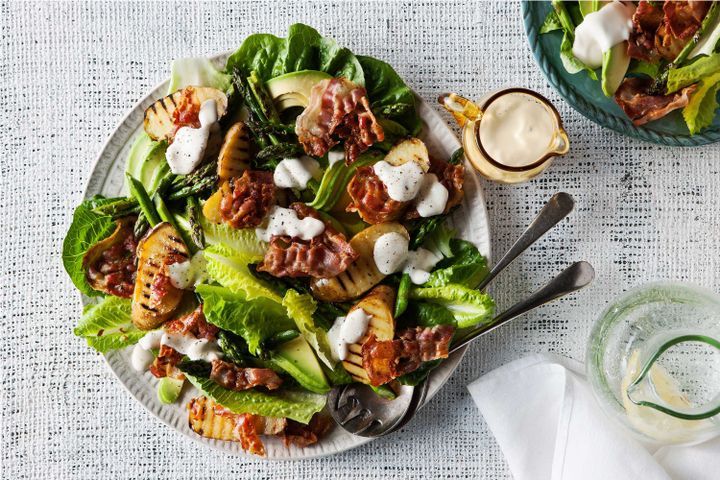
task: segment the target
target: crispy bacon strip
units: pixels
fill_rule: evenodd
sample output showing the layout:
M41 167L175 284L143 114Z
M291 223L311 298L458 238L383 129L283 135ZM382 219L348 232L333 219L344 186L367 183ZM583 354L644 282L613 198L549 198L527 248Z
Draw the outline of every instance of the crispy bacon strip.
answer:
M273 172L246 170L241 177L232 178L221 185L222 198L219 207L219 212L222 219L234 228L248 228L260 225L274 202L276 189L273 180Z
M200 339L206 339L212 341L216 340L219 331L218 327L207 322L202 309L202 304L191 313L183 317L167 322L164 326L165 330L171 333L177 333L186 335L190 334Z
M346 208L347 212L357 212L364 221L370 224L377 224L397 220L402 214L409 202L399 202L390 198L386 186L375 173L372 165L359 168L348 185L347 191L352 200Z
M371 110L366 90L344 78L331 78L318 83L312 88L308 106L296 120L296 133L307 154L320 158L343 139L345 143L346 163L350 164L364 151L376 142L384 141L384 132Z
M703 1L691 0L689 1L668 1L663 4L663 9L665 16L665 22L671 33L675 36L686 40L691 38L699 28L710 7L712 2L708 1Z
M274 390L280 387L282 383L282 379L272 370L268 368L246 368L240 367L233 363L217 359L212 362L212 368L210 378L225 388L236 391L241 391L260 386L267 388L269 390Z
M626 78L615 94L615 100L629 118L638 126L660 118L677 109L685 107L688 103L692 94L697 88L696 84L691 85L669 95L655 95L648 93L653 80L638 78Z
M639 4L633 16L633 30L630 36L628 48L628 53L630 57L655 63L662 58L668 60L674 60L693 35L696 33L709 9L710 2L698 1L666 1L661 5L657 2L650 2L643 0Z
M454 327L447 325L440 325L433 327L419 327L406 329L396 340L379 341L372 334L362 346L363 367L367 372L371 385L378 386L386 383L405 374L415 371L424 362L447 357L449 352L449 345L454 332Z
M463 184L464 186L464 167L462 164L454 165L439 159L435 159L431 158L431 164L429 173L434 173L437 177L439 181L448 191L448 199L443 214L447 214L450 210L462 202L464 195ZM414 219L419 218L419 214L415 208L408 210L405 216L406 219Z
M183 379L185 378L181 371L176 367L184 356L171 347L166 345L161 345L159 351L158 355L150 366L149 370L151 374L158 378L167 377L179 379Z
M307 425L291 420L287 420L287 424L283 430L279 435L283 440L286 446L293 444L300 448L304 448L315 443L327 433L332 428L332 420L326 415L316 413Z
M202 304L192 312L180 318L166 322L163 328L169 333L173 333L185 335L191 335L199 339L206 339L212 341L216 340L219 329L215 326L207 322L202 311ZM166 345L161 345L158 355L153 362L149 369L152 374L158 378L169 377L180 379L185 379L184 375L176 367L184 356L171 347Z
M336 231L329 222L325 222L325 232L308 241L287 236L273 236L270 245L262 263L258 266L258 270L267 272L276 277L296 277L311 276L317 278L331 278L345 271L359 256L349 244L343 234ZM289 207L295 210L300 219L308 216L322 220L316 210L302 203L294 203Z

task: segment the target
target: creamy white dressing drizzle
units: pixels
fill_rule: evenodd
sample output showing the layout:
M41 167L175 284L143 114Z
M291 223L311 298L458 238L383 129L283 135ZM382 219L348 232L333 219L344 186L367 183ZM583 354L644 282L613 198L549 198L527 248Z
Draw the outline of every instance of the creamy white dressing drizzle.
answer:
M345 317L337 317L332 327L328 332L328 337L333 358L338 361L347 359L349 345L357 342L363 338L367 329L372 316L368 314L361 307L353 310Z
M420 248L415 251L409 251L407 261L403 269L403 273L409 274L412 283L419 285L424 284L430 277L430 272L434 267L442 258L431 251L424 248Z
M616 1L606 5L596 12L587 14L575 30L575 37L572 50L574 56L593 69L602 66L603 58L603 53L617 44L629 39L630 34L633 28L632 19L634 8Z
M407 259L409 242L407 237L396 232L390 232L379 237L374 244L373 255L376 266L381 273L385 275L389 275L402 269Z
M216 342L205 339L199 339L190 334L169 333L162 330L155 330L148 333L138 341L133 350L131 357L131 362L134 369L138 371L143 371L147 369L153 361L154 357L150 350L159 348L164 344L187 356L192 360L203 360L209 362L221 358L222 354Z
M303 240L309 240L323 233L325 229L325 224L321 221L311 217L299 218L294 210L277 206L274 206L270 211L267 222L267 228L256 228L256 234L259 239L269 243L273 236L284 236L297 237Z
M191 259L183 262L172 264L167 267L168 275L173 286L184 290L191 289L203 282L208 278L207 267L207 261L204 256L203 251L198 251Z
M375 164L373 168L375 173L386 187L389 195L394 201L405 202L415 199L422 185L423 177L424 173L421 167L414 161L410 161L398 166L394 166L383 160Z
M441 214L444 212L449 195L447 188L439 181L436 174L425 174L422 185L415 200L415 206L420 217L428 217Z
M503 95L492 101L483 114L479 129L480 142L490 157L502 164L514 167L520 167L529 165L537 161L552 149L555 136L555 120L553 114L536 98L531 95L519 92L514 92Z
M328 158L329 166L331 166L335 163L346 160L345 159L345 151L340 151L332 150L328 152Z
M211 132L217 128L217 123L218 117L216 100L206 100L201 106L199 113L200 128L194 128L186 126L179 129L176 133L172 142L166 150L166 159L172 173L184 175L191 173L199 164L202 160L206 149Z
M297 158L291 158L283 159L276 167L273 174L273 178L275 185L281 188L289 188L301 190L306 190L308 181L315 175L319 168L318 162L310 157L305 156L299 159Z

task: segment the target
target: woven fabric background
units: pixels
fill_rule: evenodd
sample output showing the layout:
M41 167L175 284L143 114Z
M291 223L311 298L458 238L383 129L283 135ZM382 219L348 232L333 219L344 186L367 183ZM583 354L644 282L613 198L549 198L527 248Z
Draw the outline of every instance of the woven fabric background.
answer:
M329 3L232 1L208 3L0 3L0 100L2 104L0 178L2 249L0 304L3 341L0 350L0 452L0 476L13 479L190 478L511 478L502 455L464 386L487 371L528 353L550 351L583 360L590 325L611 297L641 282L668 277L719 288L717 247L720 215L720 145L691 149L674 149L647 144L601 129L570 109L548 86L534 63L523 33L519 3L403 1ZM598 278L592 287L566 300L548 306L478 341L448 384L403 432L327 459L290 463L273 463L226 456L200 446L161 424L129 396L96 353L71 334L80 310L80 300L62 269L59 250L74 207L80 200L97 152L127 110L149 89L168 75L171 58L213 54L237 47L248 34L261 31L283 34L290 23L307 22L356 52L384 58L429 102L445 91L455 91L473 98L500 86L524 86L540 91L557 104L571 138L571 153L554 164L544 175L524 185L512 186L484 182L495 254L507 249L548 197L560 189L572 193L578 203L574 215L496 280L493 290L499 306L508 306L574 260L586 259L595 265Z

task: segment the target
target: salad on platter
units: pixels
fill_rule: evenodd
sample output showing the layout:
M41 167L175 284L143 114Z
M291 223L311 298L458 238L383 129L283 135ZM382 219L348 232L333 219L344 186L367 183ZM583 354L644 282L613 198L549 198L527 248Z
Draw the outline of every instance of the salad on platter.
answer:
M710 126L719 108L718 95L720 88L720 1L626 1L584 0L574 1L552 0L553 9L548 15L540 30L541 34L563 34L559 54L565 68L571 74L583 72L599 82L604 95L612 97L632 122L639 126L661 118L673 111L680 110L691 136Z
M145 110L143 132L137 137L126 161L127 197L89 197L76 208L63 245L63 265L74 284L88 301L74 332L100 353L127 348L133 368L148 381L157 378L157 397L164 403L176 403L183 389L195 389L187 408L189 426L201 437L238 442L248 452L265 455L262 436L277 436L300 448L320 441L333 425L325 410L326 394L335 386L356 382L369 385L381 396L392 400L401 384L418 385L447 356L455 333L490 321L495 310L492 298L475 288L488 272L487 261L473 243L459 238L446 221L463 200L465 174L462 149L448 158L435 158L419 138L423 125L416 111L414 94L387 62L354 54L306 25L294 24L283 39L266 33L249 36L220 69L207 58L173 61L169 92Z

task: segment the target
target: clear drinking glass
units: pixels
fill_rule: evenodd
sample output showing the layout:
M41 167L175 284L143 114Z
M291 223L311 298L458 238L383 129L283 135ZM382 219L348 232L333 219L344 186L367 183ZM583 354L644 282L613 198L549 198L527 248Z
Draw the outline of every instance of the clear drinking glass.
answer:
M720 434L720 309L720 297L710 291L687 284L663 282L650 284L631 290L609 305L594 325L590 338L586 362L587 373L597 400L608 415L630 429L640 440L653 444L691 444L701 442Z

